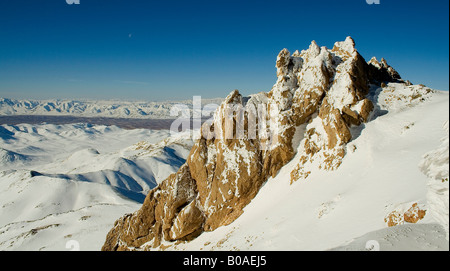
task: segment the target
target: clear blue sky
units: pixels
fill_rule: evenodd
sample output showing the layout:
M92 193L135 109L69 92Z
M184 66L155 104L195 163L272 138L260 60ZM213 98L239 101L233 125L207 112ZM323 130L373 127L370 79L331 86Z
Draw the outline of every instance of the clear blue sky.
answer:
M287 47L291 52L307 48L313 39L321 46L332 47L335 41L343 41L347 35L355 39L357 48L366 60L384 57L405 79L441 90L449 90L449 0L380 0L380 5L368 5L365 0L297 0L293 1L209 0L156 1L144 0L80 0L80 5L68 5L65 0L1 0L0 5L0 97L44 99L51 98L77 98L143 100L163 100L191 98L194 94L206 97L223 97L235 88L246 94L270 90L276 79L275 63L278 52Z

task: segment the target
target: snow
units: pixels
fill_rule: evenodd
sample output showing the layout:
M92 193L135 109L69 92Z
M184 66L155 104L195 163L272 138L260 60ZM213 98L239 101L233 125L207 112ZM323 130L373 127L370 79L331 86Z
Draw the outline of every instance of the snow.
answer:
M105 241L106 235L117 219L127 213L131 213L139 209L147 193L160 182L176 171L184 162L192 146L192 141L187 133L181 133L171 137L169 130L124 130L117 127L85 124L61 125L32 125L25 124L16 126L6 125L0 127L0 250L66 250L66 243L75 241L81 250L99 250Z
M401 111L407 108L412 107L428 99L432 96L435 91L422 85L414 85L408 86L404 84L398 83L389 83L386 87L378 89L377 94L377 102L381 110L387 110L393 112Z
M329 102L336 108L340 110L344 107L354 103L354 94L350 91L352 84L352 79L347 71L349 71L352 64L352 59L350 58L338 66L336 72L333 83L328 93Z
M429 178L444 182L446 178L448 181L449 173L449 134L448 136L449 130L449 122L447 121L443 124L443 128L446 134L441 140L441 145L435 150L425 154L419 166L426 176L427 175Z
M428 189L427 198L431 215L442 225L443 225L446 231L446 238L449 239L449 123L448 120L443 124L443 129L446 134L441 140L441 145L436 149L425 154L419 165L419 167L424 174L428 177L428 183L427 181Z
M359 237L344 245L331 249L337 251L362 251L366 250L399 251L415 251L426 250L430 251L437 250L448 250L449 245L440 226L436 224L424 224L410 225L401 225L396 227L386 228L371 232Z
M354 40L349 36L347 37L346 37L345 41L341 42L336 42L335 46L339 47L345 51L348 52L352 54L356 53L355 44Z

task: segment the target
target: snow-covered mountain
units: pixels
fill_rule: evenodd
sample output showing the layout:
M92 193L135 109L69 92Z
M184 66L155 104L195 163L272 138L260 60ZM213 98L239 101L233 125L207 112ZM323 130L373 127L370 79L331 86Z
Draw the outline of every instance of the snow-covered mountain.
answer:
M116 218L126 212L135 211L143 201L147 193L176 170L184 163L193 142L185 132L171 138L168 131L132 130L125 130L112 126L96 126L88 124L60 125L30 125L24 124L15 126L0 125L0 250L65 250L67 241L77 240L82 250L100 250L106 233Z
M83 124L61 125L0 125L0 250L63 250L78 246L82 250L295 250L448 250L449 156L449 94L404 80L384 59L367 61L357 52L354 40L349 37L330 49L312 43L308 49L291 53L284 48L276 58L277 80L270 91L244 97L236 90L231 92L216 110L214 123L204 123L200 139L193 141L189 133L172 135L166 130L124 130L114 126ZM110 110L82 110L73 114L107 114L118 118L119 107ZM46 108L3 100L4 108ZM274 113L256 121L251 109L255 108ZM243 126L240 138L227 138L227 125L232 125L231 133L237 137ZM230 113L229 108L245 108L245 114ZM253 126L259 126L258 133L251 133ZM270 134L274 122L278 132Z
M17 100L4 98L0 98L0 116L25 115L69 116L88 117L134 118L139 119L174 119L175 117L170 115L170 110L178 104L187 105L192 111L193 105L193 100L168 101L162 102L149 102L139 101L135 102L119 101L92 101L88 100L84 101L64 100ZM214 99L202 99L203 105L210 104L220 104L223 99L218 98Z
M285 48L278 54L276 65L278 78L271 91L244 97L236 90L230 93L216 111L213 123L203 123L202 138L196 141L186 161L175 174L170 176L149 193L140 209L119 218L107 236L102 250L352 250L378 247L383 250L409 249L418 250L448 250L448 216L448 171L442 170L448 167L448 130L444 124L448 122L449 106L448 92L441 92L405 81L383 58L380 62L375 57L366 62L356 49L354 40L348 36L344 41L335 43L333 48L320 47L313 41L308 49L291 53ZM271 112L259 119L259 112ZM244 111L229 111L238 108Z

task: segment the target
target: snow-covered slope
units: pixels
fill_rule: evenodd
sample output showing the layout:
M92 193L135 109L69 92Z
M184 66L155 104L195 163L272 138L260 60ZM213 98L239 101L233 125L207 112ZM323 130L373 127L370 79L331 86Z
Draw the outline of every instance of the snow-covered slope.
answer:
M99 250L109 229L117 217L139 208L147 193L161 181L174 172L184 163L192 144L188 134L181 134L171 137L168 130L124 130L117 127L97 126L86 124L62 125L30 125L24 124L16 126L0 125L0 250L65 250L66 243L71 240L76 240L82 250Z
M436 149L425 154L419 166L422 171L428 178L428 190L427 199L431 215L445 228L447 241L449 237L449 124L448 120L443 125L443 129L445 134L441 140L441 145Z
M0 98L0 116L23 115L42 115L61 116L96 117L130 118L145 119L172 119L176 117L170 115L170 110L178 104L185 105L192 110L193 106L193 100L170 101L160 102L151 102L103 101L92 101L88 100L84 101L64 100L17 100L4 98ZM220 104L222 100L220 97L215 99L202 99L203 105L212 104Z
M419 85L406 88L402 85L390 84L383 89L379 89L372 98L377 108L363 128L354 127L352 131L354 138L347 147L347 153L338 169L334 171L312 170L308 179L290 183L290 173L295 166L295 161L284 166L275 178L270 178L237 220L212 232L206 232L193 241L173 246L169 249L188 250L365 250L367 241L375 240L382 250L449 250L449 243L442 225L446 221L448 230L448 130L441 128L448 124L449 106L449 97L448 92L421 93L422 98L414 94ZM402 206L411 206L412 203L417 203L427 210L425 217L416 224L405 223L404 225L388 228L384 220L385 216L393 210ZM429 180L422 170L434 177L439 176L433 183L444 186L430 191ZM403 100L413 98L418 100L412 104ZM393 88L399 91L393 93ZM388 97L393 98L390 103Z

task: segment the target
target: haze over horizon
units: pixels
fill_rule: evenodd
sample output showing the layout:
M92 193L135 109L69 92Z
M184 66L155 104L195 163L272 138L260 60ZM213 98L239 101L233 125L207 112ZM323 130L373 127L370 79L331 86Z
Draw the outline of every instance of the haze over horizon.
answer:
M379 4L368 5L365 0L335 1L223 1L170 1L81 0L79 5L68 5L65 0L17 0L0 2L0 97L18 99L93 99L150 100L154 101L191 99L195 94L206 98L225 97L233 88L245 95L270 90L276 78L275 59L280 50L286 48L292 51L306 49L313 39L321 46L332 48L335 41L342 41L349 35L355 40L357 49L367 61L373 56L382 57L399 72L402 78L440 90L449 90L449 1L391 1L381 0Z

